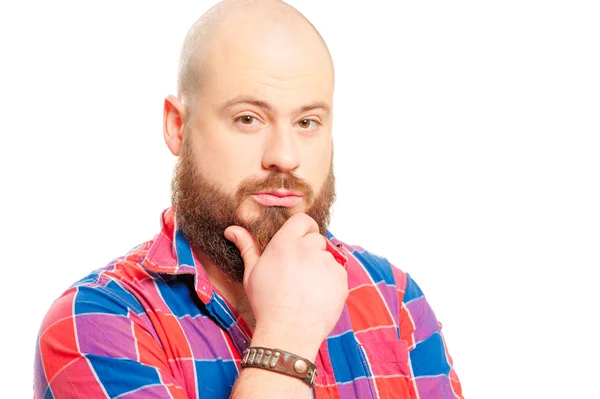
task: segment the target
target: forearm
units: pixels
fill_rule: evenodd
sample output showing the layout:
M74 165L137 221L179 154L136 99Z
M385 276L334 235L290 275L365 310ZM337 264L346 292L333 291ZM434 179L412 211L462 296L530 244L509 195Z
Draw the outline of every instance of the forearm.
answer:
M310 398L310 387L299 379L267 370L255 368L246 368L240 373L231 396L232 399L259 399L300 398L305 399Z

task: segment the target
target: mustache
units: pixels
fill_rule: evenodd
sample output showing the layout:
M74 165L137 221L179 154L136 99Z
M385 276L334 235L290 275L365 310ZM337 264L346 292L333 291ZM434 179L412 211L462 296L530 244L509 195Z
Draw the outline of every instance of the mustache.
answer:
M240 204L243 200L254 193L258 192L273 191L277 189L283 189L302 194L308 204L311 204L314 198L314 191L311 185L301 178L290 173L271 172L266 178L252 177L241 182L237 187L235 197L236 203Z

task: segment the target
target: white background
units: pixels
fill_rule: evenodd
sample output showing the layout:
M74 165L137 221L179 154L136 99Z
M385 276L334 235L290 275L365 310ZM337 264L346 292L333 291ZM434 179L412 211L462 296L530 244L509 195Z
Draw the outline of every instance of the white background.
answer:
M600 397L597 381L600 370L597 273L600 261L600 13L594 1L510 1L346 2L297 0L291 2L313 22L329 45L337 70L334 129L339 197L331 230L340 238L384 256L411 274L423 289L441 322L467 398L567 398ZM160 211L169 205L169 186L174 160L162 140L162 107L164 96L174 92L179 48L190 25L216 1L139 2L135 1L71 2L9 2L0 7L0 143L2 220L0 262L1 327L0 398L31 398L33 352L39 323L52 301L76 280L158 232Z

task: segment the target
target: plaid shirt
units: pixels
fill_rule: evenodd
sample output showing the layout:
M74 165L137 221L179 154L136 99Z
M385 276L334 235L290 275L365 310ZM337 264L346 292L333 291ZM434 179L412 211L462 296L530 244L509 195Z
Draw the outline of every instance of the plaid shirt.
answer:
M162 231L154 238L77 282L53 303L41 325L36 351L34 371L34 393L36 398L228 398L240 370L240 354L250 345L251 333L237 313L211 283L181 231L176 228L174 211L170 208L162 214ZM318 398L462 398L461 387L446 349L440 326L418 286L411 278L384 259L369 253L358 247L345 245L328 233L331 242L341 246L348 260L349 297L336 326L321 346L315 362L319 372L315 382L314 394Z

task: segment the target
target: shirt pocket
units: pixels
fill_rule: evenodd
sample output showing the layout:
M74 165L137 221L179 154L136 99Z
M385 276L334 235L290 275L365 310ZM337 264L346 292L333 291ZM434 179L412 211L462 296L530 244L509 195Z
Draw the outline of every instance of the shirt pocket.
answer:
M395 340L391 341L376 341L360 343L359 345L364 367L370 376L371 390L375 393L373 397L384 398L395 398L402 399L415 397L413 389L409 364L409 354L407 342L402 340Z

